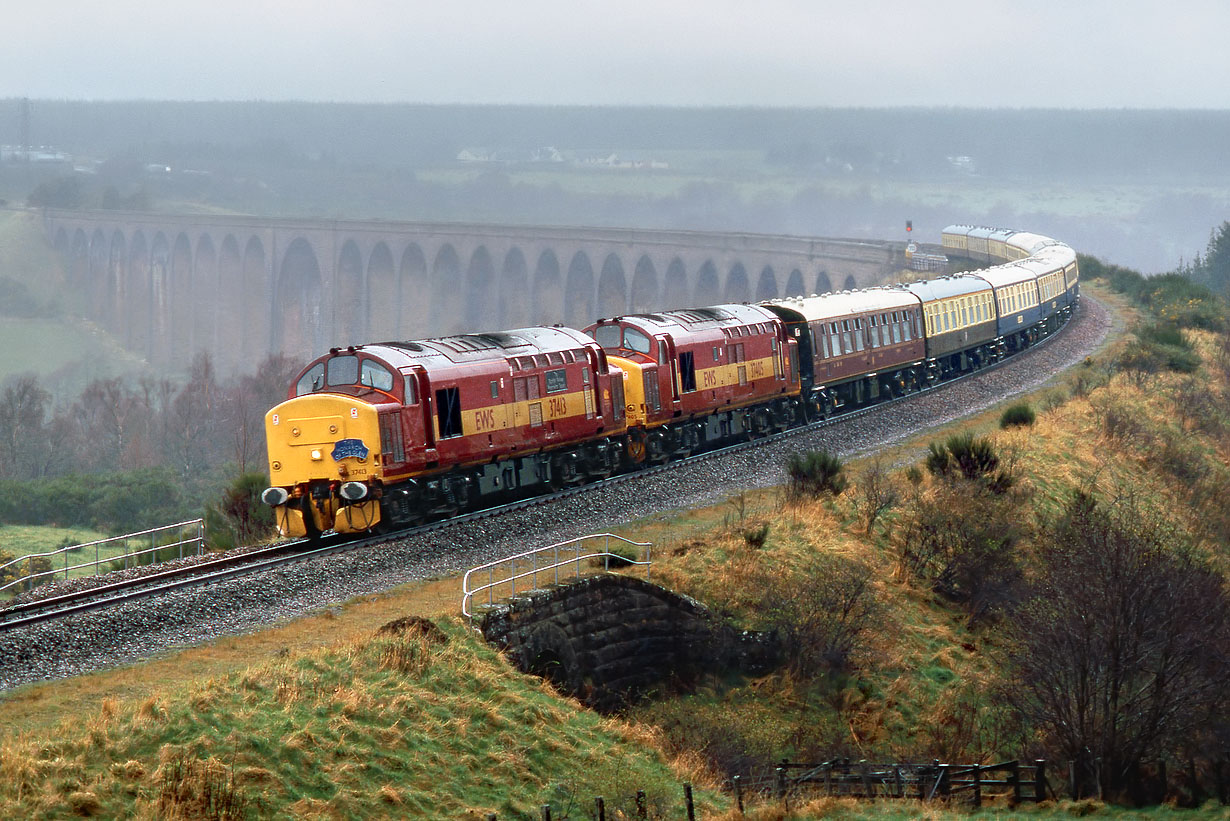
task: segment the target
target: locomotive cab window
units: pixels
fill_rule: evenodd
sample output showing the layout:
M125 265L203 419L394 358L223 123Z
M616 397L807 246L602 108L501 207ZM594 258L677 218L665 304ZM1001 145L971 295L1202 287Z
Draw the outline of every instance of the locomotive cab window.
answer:
M382 391L388 392L392 391L394 382L392 374L378 362L366 358L362 363L361 369L360 384L375 388Z
M355 385L359 380L359 361L357 356L338 356L328 360L327 365L327 382L329 386Z
M296 396L300 396L317 391L324 387L324 378L325 368L324 364L318 362L309 369L299 380L296 385Z
M643 354L648 355L652 348L651 339L645 334L636 328L628 327L624 329L623 339L625 348Z
M618 349L621 345L621 341L622 329L617 325L598 325L594 331L594 338L603 348Z

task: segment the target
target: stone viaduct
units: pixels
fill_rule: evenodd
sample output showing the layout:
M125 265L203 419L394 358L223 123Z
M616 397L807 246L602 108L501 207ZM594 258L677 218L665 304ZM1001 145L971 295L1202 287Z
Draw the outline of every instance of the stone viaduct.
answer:
M876 284L902 265L904 243L711 232L304 219L48 209L44 214L45 230L54 247L63 254L71 286L87 295L94 318L132 350L154 362L183 365L198 350L210 351L223 369L249 369L268 353L283 352L305 360L333 346L561 322L581 328L599 316L824 292Z

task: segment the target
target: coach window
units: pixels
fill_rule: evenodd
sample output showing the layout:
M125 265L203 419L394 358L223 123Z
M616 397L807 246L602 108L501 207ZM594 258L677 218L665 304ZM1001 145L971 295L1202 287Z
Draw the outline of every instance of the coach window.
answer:
M328 360L327 365L327 382L329 386L353 385L359 381L359 358L350 354L349 356L338 356Z
M324 376L325 368L323 363L315 363L300 379L296 385L296 396L299 396L320 390L324 385Z
M393 375L388 370L375 360L366 359L362 361L360 383L366 386L372 387L389 393L393 387Z
M854 339L857 351L864 351L863 324L861 319L854 319Z

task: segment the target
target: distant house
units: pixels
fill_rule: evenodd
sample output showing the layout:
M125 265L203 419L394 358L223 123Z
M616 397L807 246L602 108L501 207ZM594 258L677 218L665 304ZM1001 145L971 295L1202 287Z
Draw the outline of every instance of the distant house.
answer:
M458 154L456 158L458 162L467 163L487 163L492 161L492 153L486 149L478 148L464 148Z

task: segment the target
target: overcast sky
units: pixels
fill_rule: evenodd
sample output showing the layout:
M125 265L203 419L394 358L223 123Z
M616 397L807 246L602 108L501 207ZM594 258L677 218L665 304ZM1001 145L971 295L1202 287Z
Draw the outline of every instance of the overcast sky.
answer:
M372 102L820 106L1005 106L1230 108L1230 3L1223 0L980 0L841 0L352 0L44 0L8 3L0 23L0 97L72 99L300 100Z

